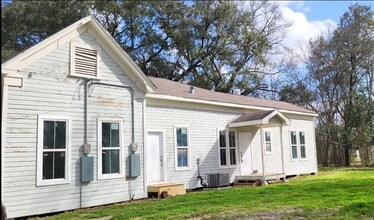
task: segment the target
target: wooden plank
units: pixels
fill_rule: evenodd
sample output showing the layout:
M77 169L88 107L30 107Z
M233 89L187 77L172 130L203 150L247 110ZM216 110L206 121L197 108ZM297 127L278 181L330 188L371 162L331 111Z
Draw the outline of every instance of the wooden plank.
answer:
M164 198L168 196L173 196L186 194L186 189L184 188L184 184L180 183L181 184L171 183L166 183L164 184L157 184L148 186L147 189L148 193L156 193L158 198Z

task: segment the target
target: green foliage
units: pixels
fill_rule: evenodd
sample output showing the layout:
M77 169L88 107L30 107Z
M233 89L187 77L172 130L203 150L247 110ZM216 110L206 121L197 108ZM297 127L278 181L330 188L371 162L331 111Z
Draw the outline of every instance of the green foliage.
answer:
M213 0L205 1L95 1L22 1L16 0L2 6L2 61L16 53L37 43L90 13L94 15L122 47L135 61L145 74L175 80L187 80L196 85L222 92L230 92L234 89L240 89L244 95L254 94L261 84L261 81L268 72L263 70L268 63L265 57L283 37L283 33L288 24L283 19L277 4L264 1L252 2L238 2Z
M89 3L82 1L76 1L72 0L68 1L27 1L13 0L11 3L2 3L2 17L1 21L2 33L1 35L2 41L1 49L2 53L2 62L16 53L39 42L89 14Z
M318 136L320 161L324 166L328 166L331 162L335 164L342 164L349 166L352 153L354 149L365 149L360 151L365 160L371 159L369 154L374 146L372 135L374 133L373 126L374 117L373 116L374 52L374 25L373 12L369 6L363 6L356 4L350 7L348 12L344 13L336 30L324 37L321 37L310 43L310 53L307 67L309 74L303 81L306 84L315 85L313 90L317 95L316 103L313 99L315 109L319 114L319 119L318 128L320 132L325 134ZM304 98L309 94L301 90L297 90L302 92L300 96Z
M59 215L49 217L44 219L84 219L106 217L113 219L180 219L197 218L230 219L244 219L252 217L282 219L358 219L368 219L373 216L374 188L369 186L374 186L374 169L367 168L363 169L330 169L322 171L316 176L308 176L291 179L289 183L270 185L262 187L248 188L243 187L237 188L196 192L181 196L171 197L162 200L154 199L124 203L63 213Z
M316 100L316 96L315 91L309 91L305 84L304 83L299 81L294 84L288 84L284 86L283 87L279 93L280 101L285 101L296 105L306 107L304 108L309 108L310 103L314 102Z

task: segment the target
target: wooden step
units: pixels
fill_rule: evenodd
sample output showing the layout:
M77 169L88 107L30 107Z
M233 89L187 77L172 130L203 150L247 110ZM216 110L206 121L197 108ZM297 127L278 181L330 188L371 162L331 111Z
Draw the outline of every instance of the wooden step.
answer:
M257 181L255 180L238 180L237 183L254 183Z
M163 183L165 184L161 184L149 185L147 188L149 198L150 197L165 198L169 196L181 195L186 194L186 190L183 183Z
M234 183L233 186L236 187L253 187L257 186L256 183Z

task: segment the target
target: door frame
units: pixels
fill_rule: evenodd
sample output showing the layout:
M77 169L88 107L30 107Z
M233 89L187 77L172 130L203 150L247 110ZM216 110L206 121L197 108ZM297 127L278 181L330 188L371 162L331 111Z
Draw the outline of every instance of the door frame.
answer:
M162 183L166 183L167 182L166 167L166 156L165 137L165 133L167 133L163 130L157 129L147 129L146 132L146 140L148 140L148 133L160 133L161 135L161 143L160 147L163 149L159 150L163 157L162 166L161 172L162 170L162 176L161 174L162 181L156 182L152 182L152 184ZM146 162L143 164L145 165L146 175L145 181L147 184L148 185L149 184L148 177L148 163ZM148 159L148 143L146 143L145 146L144 156L144 160L147 161Z
M249 141L250 159L250 169L252 173L253 171L253 150L252 145L251 143L253 139L252 132L246 131L238 131L238 149L239 159L240 175L242 175L242 161L241 163L242 158L241 158L240 137L239 139L240 133L250 134L249 135Z

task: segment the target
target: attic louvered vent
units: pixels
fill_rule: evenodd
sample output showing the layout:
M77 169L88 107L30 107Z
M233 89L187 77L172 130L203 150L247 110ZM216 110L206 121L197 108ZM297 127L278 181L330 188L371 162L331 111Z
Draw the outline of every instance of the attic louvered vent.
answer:
M100 61L100 48L89 45L83 45L72 43L71 44L71 70L70 75L85 78L89 78L100 79L99 69Z

